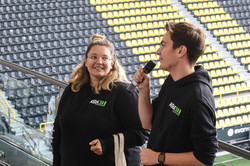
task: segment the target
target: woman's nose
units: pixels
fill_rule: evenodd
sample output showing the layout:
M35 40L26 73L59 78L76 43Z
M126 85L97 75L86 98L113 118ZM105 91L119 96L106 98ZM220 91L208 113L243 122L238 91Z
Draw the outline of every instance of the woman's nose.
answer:
M103 61L101 57L98 57L97 60L98 63L103 63Z

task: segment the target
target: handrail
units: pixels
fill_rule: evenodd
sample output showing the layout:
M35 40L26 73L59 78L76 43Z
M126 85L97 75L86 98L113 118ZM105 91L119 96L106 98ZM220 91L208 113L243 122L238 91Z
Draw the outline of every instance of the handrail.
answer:
M47 130L47 124L53 124L55 122L53 121L49 122L40 123L40 132L43 132ZM43 131L42 126L44 126L44 130ZM51 128L50 130L52 130Z
M30 74L29 75L40 79L47 82L58 86L62 88L66 88L66 87L68 84L64 82L53 78L48 76L32 70L28 68L24 67L18 65L5 60L0 58L0 64L1 64L8 67L13 69L16 70L17 70L26 74Z
M65 88L67 85L67 83L63 82L48 76L35 71L33 71L25 67L20 66L16 64L9 62L0 58L0 64L4 65L15 70L17 70L24 73L28 74L32 76L40 79L50 83L58 86L62 88ZM234 145L232 145L220 140L218 140L218 143L220 148L229 152L245 158L249 160L250 160L250 152L246 150L240 148Z
M3 105L4 104L4 107L8 110L7 116L11 116L11 113L10 112L9 109L13 112L13 119L15 119L15 112L9 104L4 96L1 92L0 90L0 96L2 96L3 99L4 99ZM5 103L8 105L9 109L7 108L7 106L5 105ZM1 107L3 108L2 104ZM4 109L5 112L7 111ZM2 102L2 99L1 99L1 102ZM15 122L14 120L13 122ZM4 103L4 102L6 102Z
M238 147L234 145L232 145L220 140L218 140L219 146L220 148L233 154L235 154L242 157L247 159L250 160L250 151L248 151L244 149Z

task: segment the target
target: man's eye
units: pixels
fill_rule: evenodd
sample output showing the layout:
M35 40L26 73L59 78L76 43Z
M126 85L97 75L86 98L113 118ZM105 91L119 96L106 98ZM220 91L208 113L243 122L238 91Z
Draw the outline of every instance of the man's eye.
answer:
M91 59L97 59L97 56L91 56Z

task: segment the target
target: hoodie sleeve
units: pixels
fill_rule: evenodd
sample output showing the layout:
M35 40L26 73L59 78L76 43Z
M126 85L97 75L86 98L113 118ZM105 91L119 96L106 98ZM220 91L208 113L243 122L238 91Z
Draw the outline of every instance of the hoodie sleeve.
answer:
M122 133L124 134L124 147L127 148L133 147L135 146L139 146L143 145L148 138L149 134L149 130L142 129L142 125L139 117L138 110L138 93L135 91L131 93L130 93L123 87L119 87L115 102L114 107L118 112L119 119L121 122L123 129ZM102 146L105 148L103 149L105 152L107 147L109 149L114 147L113 136L101 140Z
M53 150L53 166L60 166L61 164L61 157L60 153L61 145L61 130L59 122L60 117L62 110L61 112L63 106L63 102L67 95L66 95L69 90L70 90L71 86L71 84L65 88L65 89L60 100L59 105L57 112L57 114L54 123L52 143L51 143Z
M217 151L218 147L217 139L216 135L217 135L215 126L216 120L215 116L214 109L209 103L210 102L206 102L199 100L200 101L196 101L192 102L191 107L190 121L190 125L191 131L190 136L193 141L194 147L194 156L201 162L207 165L212 165L214 161L215 155Z

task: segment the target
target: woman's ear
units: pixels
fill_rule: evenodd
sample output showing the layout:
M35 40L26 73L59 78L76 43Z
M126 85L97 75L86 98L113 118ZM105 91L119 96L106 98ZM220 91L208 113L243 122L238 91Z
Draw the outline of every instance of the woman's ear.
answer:
M116 62L112 61L111 66L112 66L111 70L114 70L115 68L115 63Z
M86 62L87 62L87 58L85 56L83 63L84 65L85 63L85 67L87 67Z

